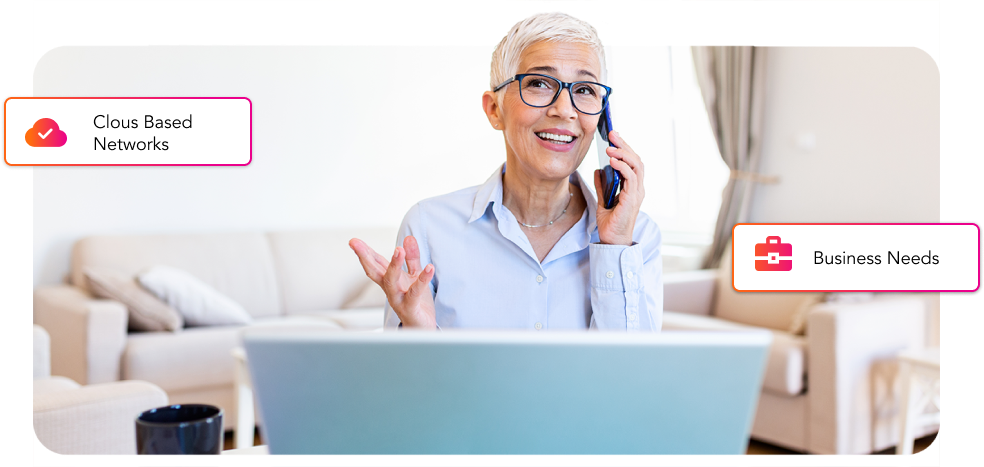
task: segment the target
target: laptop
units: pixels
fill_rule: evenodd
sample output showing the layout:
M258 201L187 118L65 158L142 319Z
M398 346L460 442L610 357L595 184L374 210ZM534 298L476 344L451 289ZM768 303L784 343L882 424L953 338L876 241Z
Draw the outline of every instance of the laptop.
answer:
M768 331L631 333L595 332L458 331L425 332L408 330L367 333L293 329L249 329L243 337L261 417L263 435L271 454L745 454L763 377L771 335Z

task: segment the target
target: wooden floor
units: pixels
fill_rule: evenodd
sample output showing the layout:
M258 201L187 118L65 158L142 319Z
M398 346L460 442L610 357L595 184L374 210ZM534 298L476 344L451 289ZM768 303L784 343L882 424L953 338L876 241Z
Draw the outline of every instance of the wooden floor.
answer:
M755 440L751 440L748 447L746 454L753 455L797 455L803 453L786 449ZM917 453L925 449L932 444L936 437L936 433L932 435L915 440L913 452ZM224 446L224 450L234 449L234 437L231 431L225 432ZM258 429L254 435L254 445L260 445L262 442ZM888 454L895 454L895 447L882 451L876 452L877 455Z
M753 455L788 455L803 454L803 453L786 449L755 440L750 441L746 454ZM918 453L930 446L936 437L936 433L922 438L916 439L914 444L913 453ZM895 446L888 449L874 453L877 455L895 455Z

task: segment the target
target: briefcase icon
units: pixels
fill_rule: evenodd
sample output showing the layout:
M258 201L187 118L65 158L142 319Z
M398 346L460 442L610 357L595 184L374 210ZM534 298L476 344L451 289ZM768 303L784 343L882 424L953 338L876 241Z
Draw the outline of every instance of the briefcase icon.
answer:
M790 271L792 268L792 246L788 243L782 243L780 236L768 236L765 243L760 243L755 245L755 269L758 271Z

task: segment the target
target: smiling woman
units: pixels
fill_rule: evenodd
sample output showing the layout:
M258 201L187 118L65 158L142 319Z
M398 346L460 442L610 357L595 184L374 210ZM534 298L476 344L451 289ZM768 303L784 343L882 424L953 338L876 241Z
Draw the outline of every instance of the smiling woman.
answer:
M369 277L382 287L388 299L386 327L465 327L551 329L591 328L659 331L662 319L662 277L661 234L658 227L640 208L645 195L643 161L616 131L607 136L616 145L607 149L610 164L625 180L616 205L610 210L600 204L577 170L587 152L612 89L603 83L607 77L604 50L595 29L585 22L561 13L535 15L515 24L493 52L490 89L482 94L483 109L493 130L502 131L506 160L484 184L420 202L405 216L393 256L388 260L357 238L349 241ZM594 186L598 191L601 176L595 171Z

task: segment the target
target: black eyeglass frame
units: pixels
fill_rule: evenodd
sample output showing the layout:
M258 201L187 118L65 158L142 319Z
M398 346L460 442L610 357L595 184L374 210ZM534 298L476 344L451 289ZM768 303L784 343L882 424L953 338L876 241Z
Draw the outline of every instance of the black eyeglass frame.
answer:
M513 82L521 83L524 78L528 76L537 76L551 79L557 82L561 85L553 98L548 104L542 105L533 105L527 102L523 96L522 90L520 89L520 96L523 102L530 107L539 108L543 108L548 107L554 104L564 89L568 90L572 105L577 111L587 115L600 115L606 108L613 89L598 82L585 81L565 82L555 77L549 75L534 73L528 73L526 74L518 74L502 83L494 88L492 92L497 92ZM603 98L602 107L598 112L592 113L585 112L577 107L573 95L573 86L579 84L588 84L600 86L606 90L606 94Z

